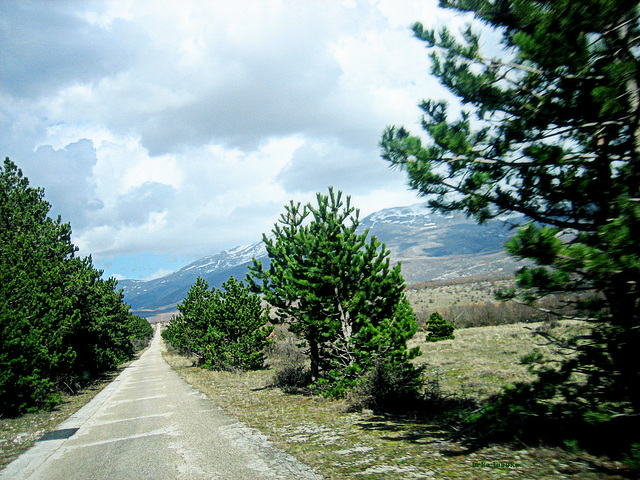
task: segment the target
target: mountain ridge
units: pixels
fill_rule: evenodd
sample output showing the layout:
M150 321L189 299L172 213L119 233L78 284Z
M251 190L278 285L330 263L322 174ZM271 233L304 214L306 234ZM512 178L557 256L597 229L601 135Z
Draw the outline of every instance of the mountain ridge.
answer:
M360 220L359 231L368 230L370 235L374 235L390 249L392 263L401 262L403 275L407 284L480 275L505 275L513 272L518 265L504 253L502 246L512 233L508 225L502 220L492 220L482 226L462 215L430 213L424 204L415 204L410 206L387 208L371 214ZM148 281L127 279L119 281L119 286L124 289L125 301L131 305L133 313L143 316L152 316L176 311L176 304L183 300L190 287L199 275L212 286L218 287L231 276L243 280L254 257L268 263L265 245L260 241L249 245L239 246L204 257L191 263L168 275ZM510 218L511 223L520 223Z

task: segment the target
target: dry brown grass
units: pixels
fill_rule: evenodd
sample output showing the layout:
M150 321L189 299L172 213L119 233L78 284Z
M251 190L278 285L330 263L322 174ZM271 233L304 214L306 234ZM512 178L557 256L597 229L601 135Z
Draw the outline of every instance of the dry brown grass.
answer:
M512 478L539 479L579 478L587 480L605 478L612 480L625 478L623 464L583 454L573 454L557 448L533 448L526 445L496 445L470 452L460 443L452 439L446 426L430 420L428 414L421 417L395 417L375 414L370 411L350 412L346 401L290 394L271 387L274 368L245 373L213 372L193 367L192 360L164 350L165 359L185 380L204 393L215 403L244 423L268 435L274 443L313 467L327 479L409 479L413 478L482 479ZM503 385L530 378L526 368L519 364L519 358L536 347L544 351L547 347L539 345L529 329L537 327L528 323L455 330L456 339L427 344L421 331L410 345L419 345L424 353L415 362L428 364L427 373L439 379L444 395L464 395L479 399L498 391ZM501 286L507 286L510 279L432 285L409 289L408 295L417 313L428 315L436 310L493 301L493 291ZM70 415L99 391L97 386L84 401L77 397L78 404L66 403L54 411L12 420L0 419L0 461L4 463L28 446L29 442ZM303 360L295 348L295 341L285 335L269 353L274 367ZM567 332L581 327L577 322L563 322L559 328ZM519 464L514 468L492 467L493 462ZM473 466L479 462L489 462L489 466Z
M215 403L244 423L266 434L277 445L314 468L326 479L389 479L434 478L461 479L531 478L552 479L570 478L591 479L605 478L601 468L608 468L608 479L624 478L622 464L581 454L572 454L557 448L531 448L525 445L509 446L500 444L470 452L460 443L452 439L449 429L424 415L420 417L379 415L371 411L350 412L345 401L293 394L285 394L280 389L270 387L274 369L243 373L213 372L193 367L191 360L164 350L165 359L185 380L204 393ZM525 324L457 330L455 340L426 345L417 339L425 354L420 359L439 372L445 394L462 393L485 396L514 380L528 378L525 369L516 362L518 358L535 346ZM477 462L509 462L520 465L515 468L474 467ZM560 328L575 328L568 324Z
M514 278L502 278L500 279L461 279L457 281L439 282L434 282L411 285L407 288L406 294L418 319L424 321L436 310L441 312L452 307L470 305L480 303L495 303L494 294L496 290L513 286Z
M428 366L427 373L440 379L441 388L445 393L465 396L480 399L499 392L503 386L520 381L529 381L534 378L520 362L521 357L536 349L549 358L558 358L554 351L543 338L534 334L535 330L544 326L544 323L519 324L515 324L459 329L454 332L456 339L430 343L425 341L425 334L419 332L409 343L409 347L420 346L422 355L414 361ZM569 337L586 331L586 324L578 321L562 321L554 329L554 335L561 337Z

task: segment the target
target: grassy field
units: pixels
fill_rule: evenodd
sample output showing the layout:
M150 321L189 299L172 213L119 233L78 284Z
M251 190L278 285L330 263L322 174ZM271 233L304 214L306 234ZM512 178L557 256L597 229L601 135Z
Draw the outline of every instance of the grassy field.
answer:
M509 478L540 479L612 479L631 478L622 463L556 448L536 448L526 445L495 445L472 451L452 438L450 430L425 416L419 417L378 415L371 411L351 412L347 402L302 395L287 394L271 386L274 369L243 373L213 372L193 367L191 360L165 350L164 357L181 376L228 412L269 437L271 441L313 467L326 479L376 479L463 478L486 479ZM417 361L427 363L429 376L439 379L444 394L481 398L497 391L505 384L529 377L526 369L518 363L519 357L536 346L544 351L545 346L536 344L530 329L538 328L540 324L517 324L457 330L455 339L431 344L421 341L421 333L411 343L420 346L424 353ZM577 322L566 322L557 327L559 333L582 328Z

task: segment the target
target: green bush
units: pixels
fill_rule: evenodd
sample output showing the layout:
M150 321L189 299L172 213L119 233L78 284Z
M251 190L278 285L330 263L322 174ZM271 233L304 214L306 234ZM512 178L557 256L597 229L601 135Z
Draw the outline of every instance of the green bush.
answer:
M429 342L433 342L456 338L453 334L454 330L454 326L445 320L439 312L434 312L430 317L426 327L427 332L426 341Z
M262 368L264 364L264 350L271 342L269 337L273 330L273 326L268 326L269 318L268 309L261 306L260 296L251 293L245 285L232 277L217 290L213 287L210 291L207 282L199 277L189 291L184 301L178 305L179 314L173 317L162 336L173 346L184 353L195 355L200 365L213 370L249 370Z
M631 445L629 453L624 455L624 463L630 468L637 471L640 471L640 443L635 443Z
M375 362L374 367L367 372L357 383L354 391L350 396L351 407L355 409L364 408L370 408L376 411L385 411L390 412L407 411L417 409L423 401L422 389L425 384L422 377L425 365L417 367L409 363L380 358Z

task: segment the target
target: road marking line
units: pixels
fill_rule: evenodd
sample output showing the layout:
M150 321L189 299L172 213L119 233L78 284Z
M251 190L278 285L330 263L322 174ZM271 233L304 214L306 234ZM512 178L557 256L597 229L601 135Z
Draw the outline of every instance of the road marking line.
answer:
M154 414L148 415L131 418L127 418L115 420L99 422L94 423L90 425L91 427L98 426L109 425L117 423L134 421L139 420L151 418L165 417L169 417L176 412L166 412L168 413Z
M122 386L120 390L122 390L139 389L140 387L136 385L131 385L133 386ZM158 385L156 388L162 389L166 389L166 385L164 384L160 384L162 385Z
M130 399L120 400L115 400L114 398L114 406L117 405L124 403L136 402L138 401L151 400L168 397L165 393L161 395L152 396L146 397L142 397Z
M171 435L171 432L167 429L157 429L149 432L133 435L126 437L121 437L77 445L68 444L65 448L71 449L75 449L84 448L103 445L111 443L119 442L138 439L152 436Z
M134 385L142 383L148 383L161 381L163 379L158 377L158 378L153 379L137 380L129 380L122 386L127 385Z

